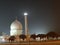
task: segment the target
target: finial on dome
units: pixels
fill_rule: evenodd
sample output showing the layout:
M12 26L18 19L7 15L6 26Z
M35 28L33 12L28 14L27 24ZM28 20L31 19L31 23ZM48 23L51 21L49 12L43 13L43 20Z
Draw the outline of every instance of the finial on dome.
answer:
M15 21L17 21L18 20L17 15Z

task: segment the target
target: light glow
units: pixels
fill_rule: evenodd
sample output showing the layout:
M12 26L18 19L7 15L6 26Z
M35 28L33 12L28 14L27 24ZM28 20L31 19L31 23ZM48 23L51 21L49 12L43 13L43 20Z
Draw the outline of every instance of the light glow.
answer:
M29 14L25 12L24 15L28 15Z
M0 36L0 44L2 42L6 42L6 39L5 41L4 36Z

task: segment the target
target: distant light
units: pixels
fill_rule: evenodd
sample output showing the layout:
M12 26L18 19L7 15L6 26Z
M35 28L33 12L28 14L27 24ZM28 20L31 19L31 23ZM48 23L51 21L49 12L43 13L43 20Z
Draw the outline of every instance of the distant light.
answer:
M3 37L2 42L6 42L4 38Z
M0 44L2 42L6 42L6 41L3 36L0 36Z
M29 14L25 12L24 15L28 15Z

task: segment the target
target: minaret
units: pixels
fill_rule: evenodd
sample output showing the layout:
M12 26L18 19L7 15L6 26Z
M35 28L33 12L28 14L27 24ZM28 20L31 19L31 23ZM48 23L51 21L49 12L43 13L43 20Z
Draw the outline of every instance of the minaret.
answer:
M24 13L25 19L24 17L25 21L25 35L28 35L28 22L27 17L28 13Z

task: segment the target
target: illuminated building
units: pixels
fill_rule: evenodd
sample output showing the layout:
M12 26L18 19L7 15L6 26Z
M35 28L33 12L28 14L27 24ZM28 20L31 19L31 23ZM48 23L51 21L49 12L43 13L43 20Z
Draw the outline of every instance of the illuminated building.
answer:
M16 19L17 20L13 21L10 27L10 36L12 36L15 35L13 36L17 35L21 35L23 30L22 31L22 26L21 22L20 22Z

